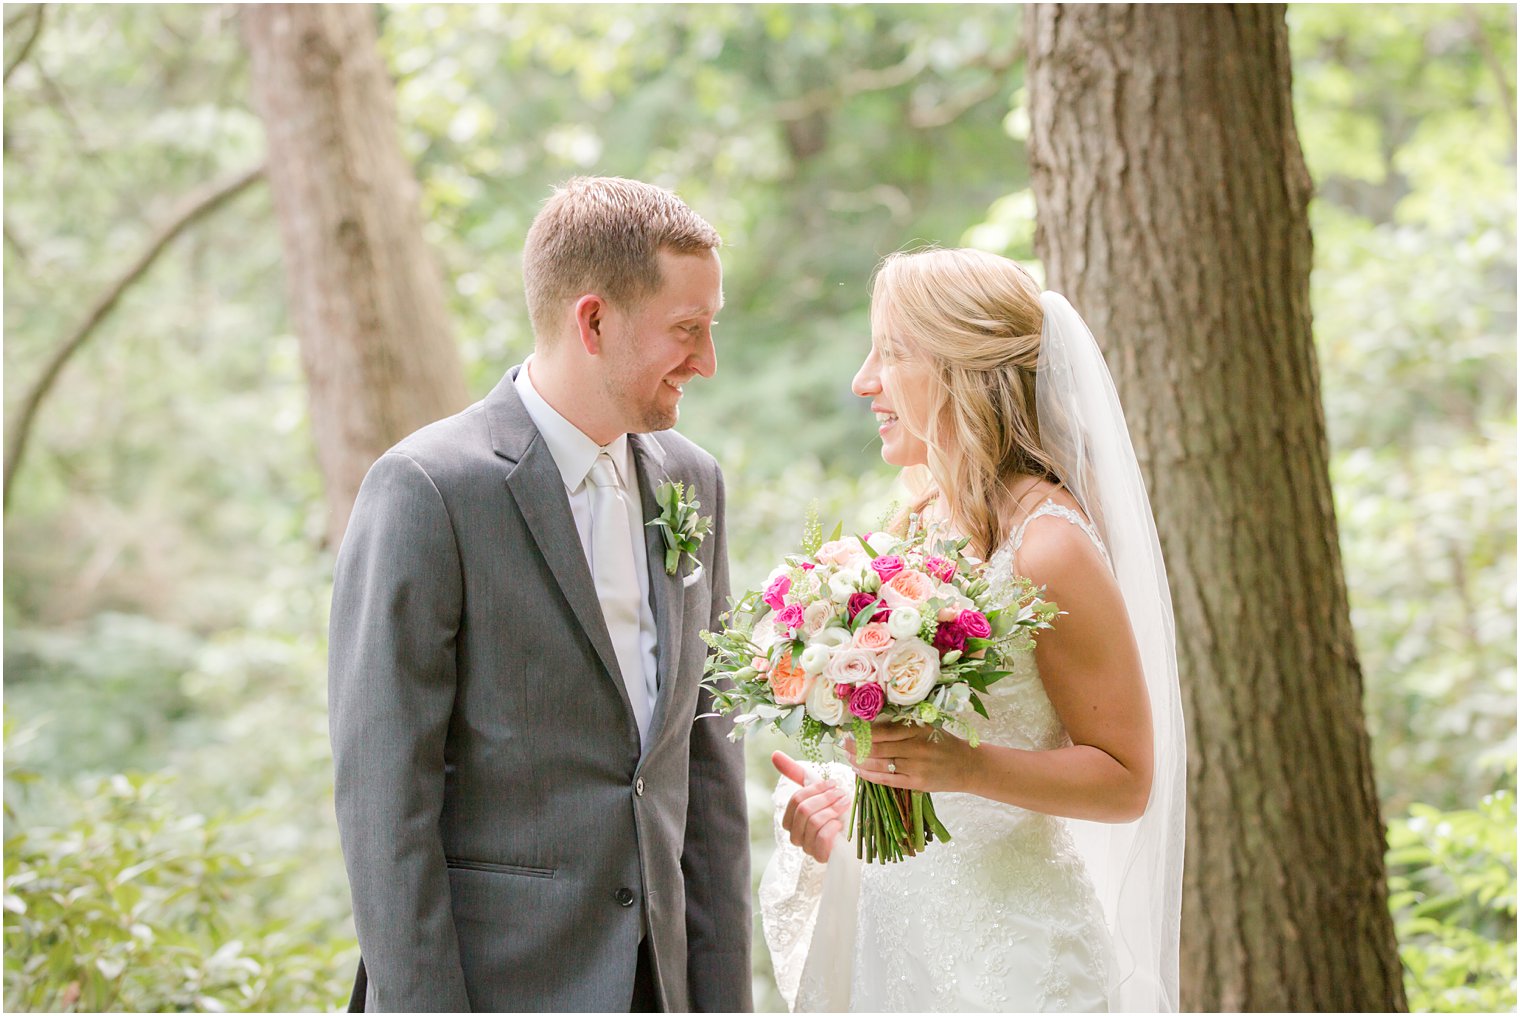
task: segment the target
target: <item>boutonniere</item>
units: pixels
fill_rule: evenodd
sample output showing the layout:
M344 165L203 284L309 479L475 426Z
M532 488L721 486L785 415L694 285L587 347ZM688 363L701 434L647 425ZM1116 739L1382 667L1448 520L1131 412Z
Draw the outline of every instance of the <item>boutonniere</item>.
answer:
M712 516L699 516L700 501L694 499L687 501L685 485L678 481L667 481L656 487L656 498L661 510L661 515L645 525L661 527L666 548L665 567L667 574L673 576L677 573L682 553L686 555L700 568L696 555L702 541L711 531L713 521Z

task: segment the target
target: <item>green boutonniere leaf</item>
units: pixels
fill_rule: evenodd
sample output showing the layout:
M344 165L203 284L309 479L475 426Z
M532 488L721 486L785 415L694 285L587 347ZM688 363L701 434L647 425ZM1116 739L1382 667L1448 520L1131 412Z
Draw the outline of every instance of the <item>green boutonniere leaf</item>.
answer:
M681 556L686 555L696 567L699 545L711 531L713 523L712 516L701 516L698 512L702 503L694 498L687 500L687 488L679 481L666 481L656 488L656 499L661 508L661 515L645 524L660 528L666 546L665 567L667 574L674 576L678 572Z

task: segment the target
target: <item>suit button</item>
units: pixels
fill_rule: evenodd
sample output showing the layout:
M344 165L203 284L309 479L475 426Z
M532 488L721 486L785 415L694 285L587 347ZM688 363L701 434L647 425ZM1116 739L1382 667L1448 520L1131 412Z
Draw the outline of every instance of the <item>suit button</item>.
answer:
M634 789L636 796L642 797L645 789L645 782L642 777L638 777L635 782Z
M614 894L614 898L619 905L623 907L631 907L634 901L634 893L629 889L624 887L616 890Z

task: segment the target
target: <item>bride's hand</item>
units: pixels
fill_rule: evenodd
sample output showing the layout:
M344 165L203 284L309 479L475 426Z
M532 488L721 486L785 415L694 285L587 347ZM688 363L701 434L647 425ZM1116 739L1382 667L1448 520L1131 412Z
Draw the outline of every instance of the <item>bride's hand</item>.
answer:
M965 740L941 730L931 738L931 728L915 724L877 723L872 725L870 748L864 761L857 761L853 739L845 746L856 773L868 781L886 786L926 792L969 792L977 764L976 751Z
M826 863L837 839L842 832L851 803L850 797L831 781L820 778L782 752L778 751L772 754L773 765L784 776L800 785L787 804L781 823L790 835L790 841L819 862Z

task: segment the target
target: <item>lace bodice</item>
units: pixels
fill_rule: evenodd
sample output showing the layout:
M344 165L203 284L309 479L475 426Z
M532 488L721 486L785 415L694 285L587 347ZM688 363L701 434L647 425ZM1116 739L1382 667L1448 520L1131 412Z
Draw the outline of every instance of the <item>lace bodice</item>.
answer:
M1010 653L1009 668L1011 674L993 685L984 700L989 712L989 718L974 716L972 723L982 740L989 743L1034 750L1051 750L1069 743L1065 729L1046 693L1040 678L1033 652ZM1024 519L1005 544L988 559L986 573L994 600L1011 600L1015 576L1015 559L1030 524L1042 516L1054 516L1075 525L1087 535L1107 563L1108 554L1094 527L1076 511L1051 499L1047 500Z
M1062 819L969 794L935 793L936 810L953 837L950 843L934 843L922 856L894 865L867 865L859 872L858 919L849 996L852 1011L1087 1011L1106 1008L1113 962L1112 947L1097 897ZM800 966L809 946L825 869L787 843L778 818L794 786L785 780L776 792L778 848L761 886L761 903L779 985L800 1011L818 1006ZM1030 750L1054 750L1071 742L1042 684L1033 652L1019 652L1009 658L1009 673L982 696L990 717L972 719L981 742ZM995 599L1000 588L1012 595L1015 556L1030 521L1051 514L1077 525L1104 551L1095 531L1077 512L1049 500L1033 512L987 564ZM830 773L848 787L848 771Z

